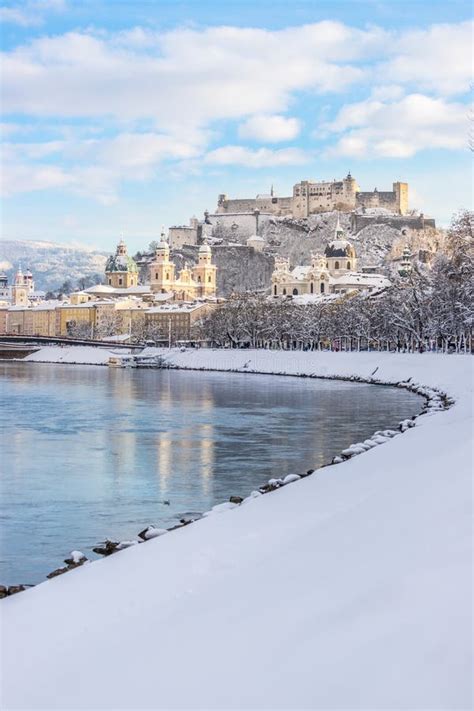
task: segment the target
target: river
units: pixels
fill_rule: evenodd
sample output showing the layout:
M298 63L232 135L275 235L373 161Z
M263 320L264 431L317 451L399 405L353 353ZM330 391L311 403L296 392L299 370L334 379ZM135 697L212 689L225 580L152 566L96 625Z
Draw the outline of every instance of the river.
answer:
M420 412L422 399L406 390L365 384L278 376L167 370L132 370L95 367L0 362L1 461L0 545L0 584L38 583L75 548L93 558L91 548L107 537L120 541L134 536L150 523L165 527L175 524L185 512L204 512L234 494L244 496L271 477L319 467L351 443L369 437L375 430L396 426L399 420Z

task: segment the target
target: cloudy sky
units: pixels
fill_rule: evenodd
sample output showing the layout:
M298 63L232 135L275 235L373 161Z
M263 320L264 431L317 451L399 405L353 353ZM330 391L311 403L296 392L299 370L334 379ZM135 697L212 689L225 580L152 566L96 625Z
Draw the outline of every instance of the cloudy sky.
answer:
M363 189L388 190L396 179L410 182L410 205L436 217L444 225L454 210L470 205L472 153L468 150L471 53L471 7L465 0L411 0L407 2L298 0L183 1L175 0L28 0L4 2L0 9L3 26L2 89L2 185L3 199L2 230L5 238L80 242L111 249L122 232L133 249L157 237L161 226L186 223L191 215L215 208L218 192L234 197L252 197L274 185L278 195L288 195L298 179L339 179L350 170Z

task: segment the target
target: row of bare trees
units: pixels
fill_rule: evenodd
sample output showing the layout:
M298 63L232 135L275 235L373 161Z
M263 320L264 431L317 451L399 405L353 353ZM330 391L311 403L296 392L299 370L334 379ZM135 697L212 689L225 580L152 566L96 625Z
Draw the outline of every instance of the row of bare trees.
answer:
M258 294L235 295L221 308L213 312L202 325L202 336L216 346L319 349L323 348L413 350L442 350L471 351L472 340L474 288L473 213L464 212L454 217L448 236L446 253L438 255L431 269L415 263L410 274L400 278L384 293L369 298L365 295L349 296L335 300L322 300L303 305L288 299L274 299Z

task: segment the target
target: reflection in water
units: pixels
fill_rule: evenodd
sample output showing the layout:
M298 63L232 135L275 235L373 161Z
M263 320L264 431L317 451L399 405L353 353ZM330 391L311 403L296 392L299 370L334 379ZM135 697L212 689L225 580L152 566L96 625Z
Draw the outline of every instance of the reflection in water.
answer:
M0 583L38 582L73 549L82 548L87 555L97 542L108 536L117 539L130 538L149 523L170 526L186 511L204 511L234 494L245 495L272 476L319 466L352 442L370 435L376 429L393 426L401 419L420 410L417 396L402 390L341 382L238 374L107 369L98 367L0 363L0 408L2 419L1 530Z

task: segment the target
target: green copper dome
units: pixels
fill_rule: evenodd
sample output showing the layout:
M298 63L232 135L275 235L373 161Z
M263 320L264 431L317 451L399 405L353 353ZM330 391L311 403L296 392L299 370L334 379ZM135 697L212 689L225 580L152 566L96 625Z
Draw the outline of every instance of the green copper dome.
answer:
M115 255L111 255L107 260L105 270L107 272L130 272L134 273L138 272L138 268L133 258L128 255L125 243L121 241L118 246Z

